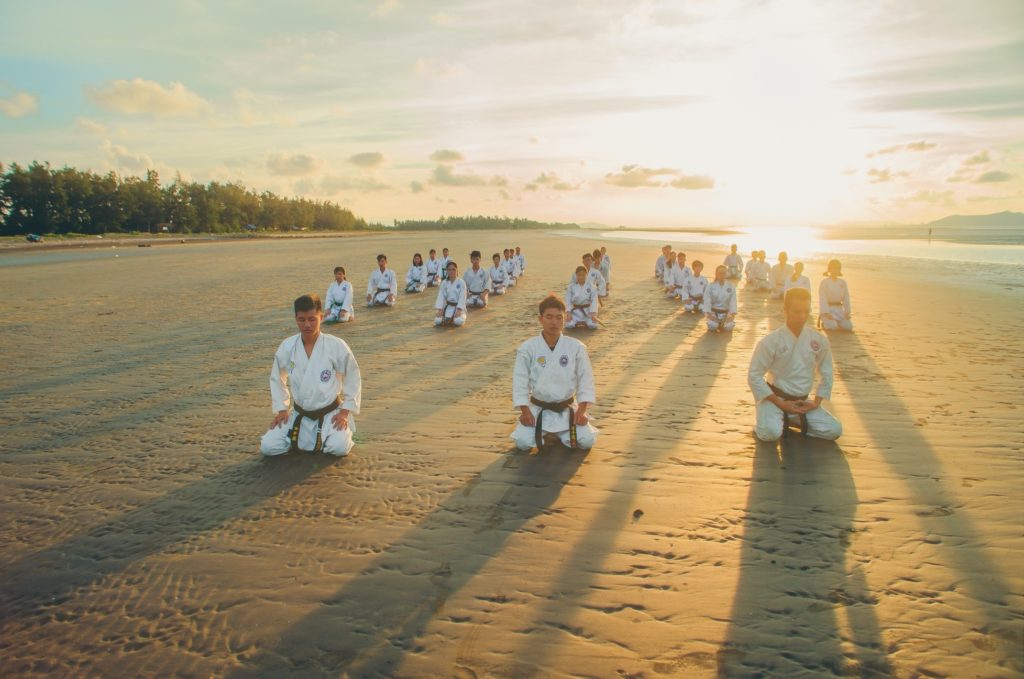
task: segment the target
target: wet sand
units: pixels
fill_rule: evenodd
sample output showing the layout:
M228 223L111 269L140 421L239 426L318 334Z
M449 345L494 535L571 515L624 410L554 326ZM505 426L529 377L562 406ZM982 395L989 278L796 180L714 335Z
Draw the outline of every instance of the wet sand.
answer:
M604 432L590 454L561 450L525 456L511 448L510 372L515 345L536 332L535 303L548 290L561 292L587 241L543 233L459 233L163 246L0 264L0 346L5 363L0 412L0 676L397 676L401 677L1020 676L1024 669L1024 573L1022 557L1024 294L1020 287L973 286L929 275L926 262L893 276L880 267L848 268L858 331L832 338L837 376L831 407L846 429L836 444L791 437L780 447L754 443L746 370L755 341L781 323L780 304L743 291L736 332L718 336L657 294L651 273L658 246L607 242L614 261L612 295L601 331L573 333L588 344L597 374L596 425ZM402 296L396 309L357 310L355 323L328 328L351 344L365 377L356 449L344 460L301 454L263 460L257 444L271 417L267 377L273 350L294 328L289 303L301 291L325 292L334 265L344 264L360 293L382 248L402 277L413 252L448 246L464 268L471 247L489 253L514 243L523 246L530 265L521 285L454 331L431 327L433 295Z

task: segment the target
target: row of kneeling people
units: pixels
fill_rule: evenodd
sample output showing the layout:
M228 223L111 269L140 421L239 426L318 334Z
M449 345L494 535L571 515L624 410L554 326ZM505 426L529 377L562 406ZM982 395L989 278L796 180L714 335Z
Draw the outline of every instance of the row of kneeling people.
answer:
M414 255L412 264L407 272L404 291L409 294L422 293L429 287L438 287L436 325L464 325L467 307L485 307L490 294L501 295L514 286L525 270L526 260L519 248L504 250L504 260L497 252L492 256L493 266L485 270L480 266L481 255L479 251L471 252L471 266L460 279L458 265L448 254L445 247L443 259L437 260L435 250L430 250L430 259L425 264L419 252ZM347 279L345 268L338 265L334 270L335 279L328 288L324 304L325 322L347 322L354 319L353 286ZM370 308L378 306L394 306L398 297L398 277L394 270L388 267L387 255L377 254L377 267L369 277L366 294L366 306Z
M747 289L757 291L769 291L772 299L781 299L791 288L801 288L811 292L811 283L804 273L804 264L800 262L789 265L787 252L779 252L777 265L771 266L765 261L765 250L754 251L745 268L736 246L732 244L730 253L716 270L716 282L719 278L718 270L725 266L725 279L739 279L743 270ZM674 253L670 245L666 245L656 263L655 273L664 286L666 295L671 299L677 298L682 300L688 311L696 311L708 284L700 274L701 262L695 261L692 269L686 265L686 253ZM852 309L849 288L842 276L842 266L840 260L834 259L829 261L818 290L818 325L827 330L853 330Z
M269 374L273 419L260 444L263 455L277 455L296 450L345 455L353 448L354 417L360 410L362 381L359 365L344 339L321 333L322 307L317 295L304 295L294 301L295 321L300 332L284 340L278 348ZM583 342L563 334L567 309L563 301L552 295L539 302L537 319L542 332L522 342L516 352L512 373L512 405L519 413L511 438L519 449L543 448L555 439L568 448L591 449L600 433L591 420L589 407L597 401L591 360ZM787 292L784 303L785 325L761 338L753 352L748 372L748 384L755 398L754 436L763 441L776 441L792 427L809 436L834 440L842 434L841 423L821 405L830 398L833 381L832 357L828 337L805 324L811 308L810 294L802 288Z
M584 327L595 330L600 322L598 318L602 302L609 294L611 283L611 258L604 247L592 251L583 253L581 265L577 267L569 279L564 299L566 309L565 326L569 328Z

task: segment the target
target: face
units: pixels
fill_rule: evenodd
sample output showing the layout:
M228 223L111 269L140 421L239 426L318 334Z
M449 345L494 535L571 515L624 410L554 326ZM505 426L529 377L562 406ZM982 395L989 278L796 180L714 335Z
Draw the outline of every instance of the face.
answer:
M515 250L515 251L517 255L521 253L521 251L519 247L518 246Z
M686 260L686 255L682 254L679 254L677 258L678 263L681 268L685 266Z
M381 258L378 262L379 267L382 272L386 267L387 263L387 261L386 256L385 258Z
M444 257L448 257L449 255L449 250L446 248L444 248L443 251L443 255Z
M471 261L474 267L478 267L481 259L480 256L475 256L471 258Z
M338 272L334 273L335 279L339 284L345 280L345 276L344 272Z
M545 332L549 334L559 334L563 328L564 322L564 314L559 308L547 308L539 317L540 324Z
M297 326L303 338L308 339L315 337L319 332L323 313L314 311L300 311L295 314L295 318Z
M500 256L496 254L495 254L492 259L495 266L498 266L500 263Z
M429 254L430 259L432 260L436 259L436 253L435 251L431 251Z
M590 269L593 263L593 258L589 255L588 255L583 258L583 264L586 268Z
M418 266L422 264L422 258L419 256L414 256L413 263L414 265Z
M788 261L788 256L784 253L780 253L778 259L780 263L780 264L784 264Z
M457 275L457 267L453 264L449 264L446 268L448 275L449 279L454 279Z
M715 277L716 281L720 283L724 283L726 278L726 269L724 266L720 266L716 268Z
M583 285L586 279L586 271L578 271L575 275L577 284Z
M798 300L794 300L784 307L787 325L794 327L799 327L805 324L810 313L811 302L807 299L802 299Z
M794 265L794 270L797 275L803 274L802 273L804 269L804 266L802 262L799 262Z
M702 266L701 264L695 263L693 266L693 273L696 275L700 275L700 274L702 270Z

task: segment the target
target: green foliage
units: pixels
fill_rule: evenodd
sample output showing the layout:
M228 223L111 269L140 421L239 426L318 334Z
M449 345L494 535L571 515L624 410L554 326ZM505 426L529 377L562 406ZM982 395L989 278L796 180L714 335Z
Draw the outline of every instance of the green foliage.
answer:
M521 229L579 229L578 223L560 223L540 222L528 219L491 216L446 217L442 217L436 220L416 220L394 221L394 228L400 230L498 230Z
M158 174L151 170L142 178L133 176L121 177L112 172L103 175L66 167L54 171L48 163L34 162L26 168L13 164L0 167L0 235L47 234L94 234L118 232L158 232L165 226L171 231L181 233L225 233L243 231L249 223L263 230L311 229L326 231L363 230L373 228L349 211L332 202L280 197L270 192L258 193L239 184L212 182L206 185L186 181L179 176L167 186L161 186Z

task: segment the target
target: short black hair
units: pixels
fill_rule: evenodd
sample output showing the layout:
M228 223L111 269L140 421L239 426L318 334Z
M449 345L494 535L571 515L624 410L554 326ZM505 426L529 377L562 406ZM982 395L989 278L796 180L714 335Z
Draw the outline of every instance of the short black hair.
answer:
M387 258L385 254L378 254L376 258L376 259L379 263L381 260L386 260Z
M545 310L553 308L558 309L564 314L566 310L566 306L560 298L552 293L539 302L539 315L544 315Z
M586 273L587 271L586 267L580 265L576 267L575 272L578 273L582 272Z
M454 266L457 270L458 268L458 264L453 260L449 260L446 264L446 268Z
M340 272L341 273L346 273L344 267L340 266L338 266L334 268L334 273L336 274Z
M471 259L474 258L481 258L481 254L479 250L473 250L470 254Z
M321 300L317 294L310 293L296 298L293 305L294 313L313 311L319 313L323 308Z
M492 259L495 258L499 258L500 260L500 253L497 253L497 252L492 255Z

